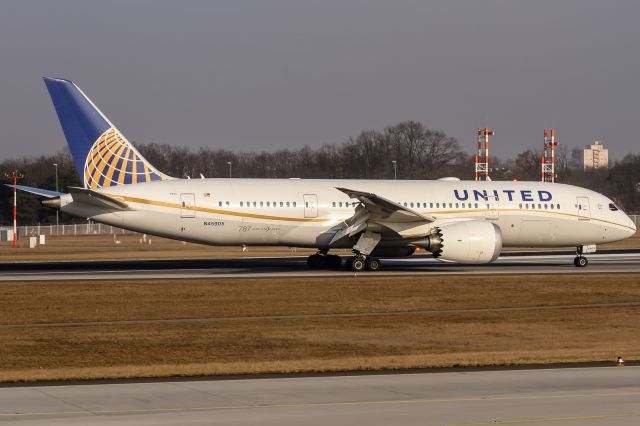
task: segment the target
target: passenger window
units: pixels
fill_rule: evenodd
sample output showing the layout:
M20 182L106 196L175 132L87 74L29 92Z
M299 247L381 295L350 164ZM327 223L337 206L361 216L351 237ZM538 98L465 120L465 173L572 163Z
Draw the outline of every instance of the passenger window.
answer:
M478 203L475 203L475 207L477 210L478 206Z
M332 202L332 207L336 207L336 202Z
M219 201L219 207L222 207L222 201Z
M554 205L552 204L550 204L550 209L554 209Z
M266 207L270 207L270 203L268 200L266 203Z
M260 207L263 207L264 205L263 201L260 201Z
M309 205L309 203L307 202L305 202L305 207L308 207Z
M453 208L453 204L451 203L449 203L449 208Z
M339 202L339 207L342 207L342 202Z
M459 203L456 203L455 206L457 208L459 208Z
M433 203L429 203L431 209L432 207L433 209Z
M556 204L557 209L559 210L560 208L560 204Z
M243 207L243 201L240 201L240 207Z
M280 207L283 207L284 205L284 204L281 200L280 202Z
M439 208L439 203L436 203L436 208Z
M290 202L286 202L286 207L290 207Z
M296 207L296 202L295 201L292 203L293 207Z

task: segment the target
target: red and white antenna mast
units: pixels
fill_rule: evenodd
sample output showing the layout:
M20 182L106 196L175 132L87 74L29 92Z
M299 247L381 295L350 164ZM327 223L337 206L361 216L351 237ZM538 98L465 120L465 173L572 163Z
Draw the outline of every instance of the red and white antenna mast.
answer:
M17 246L17 189L16 187L18 179L22 179L24 176L16 171L4 174L5 176L13 181L14 196L13 199L13 247L16 248Z
M489 173L489 136L493 136L494 132L488 128L477 128L477 147L478 151L475 158L475 181L484 180L490 180Z
M541 161L541 182L554 182L556 177L555 170L555 149L558 143L555 138L555 132L553 128L549 129L544 129L544 149Z

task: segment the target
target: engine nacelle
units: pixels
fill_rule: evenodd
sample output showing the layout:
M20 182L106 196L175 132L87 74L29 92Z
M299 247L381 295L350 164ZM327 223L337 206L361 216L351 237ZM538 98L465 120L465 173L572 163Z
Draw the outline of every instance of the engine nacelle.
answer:
M446 223L437 228L422 242L416 244L431 252L436 259L467 264L483 264L492 262L499 256L502 246L502 237L500 228L491 222L477 220Z

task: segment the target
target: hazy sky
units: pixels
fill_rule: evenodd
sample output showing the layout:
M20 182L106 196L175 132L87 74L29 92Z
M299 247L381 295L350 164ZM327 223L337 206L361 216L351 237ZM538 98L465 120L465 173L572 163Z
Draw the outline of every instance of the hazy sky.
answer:
M58 1L0 0L0 158L52 153L64 146L64 137L40 76L60 76L75 81L131 141L241 150L270 150L340 142L366 128L380 128L411 118L455 136L470 153L475 147L475 127L490 126L497 132L491 151L504 158L528 148L541 146L543 128L555 126L560 143L578 147L599 138L615 159L630 151L639 153L640 115L640 1L585 0L487 1L320 0L194 1Z

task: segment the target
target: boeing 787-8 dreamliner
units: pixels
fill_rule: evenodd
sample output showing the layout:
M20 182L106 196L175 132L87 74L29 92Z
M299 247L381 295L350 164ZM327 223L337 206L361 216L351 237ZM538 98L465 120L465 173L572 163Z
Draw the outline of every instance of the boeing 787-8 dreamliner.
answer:
M594 251L595 245L629 238L636 230L635 223L608 198L591 190L569 185L539 182L461 181L455 178L423 181L391 180L233 179L181 179L167 176L150 164L81 90L71 81L55 78L44 78L84 187L68 187L68 194L22 186L17 188L45 197L43 204L70 214L126 229L173 239L211 245L273 245L316 248L318 252L308 258L309 267L338 268L342 263L340 256L328 254L332 248L350 249L354 252L347 265L354 271L379 270L380 258L411 256L418 247L426 250L439 260L469 264L482 264L494 261L505 246L547 247L574 246L578 252L573 264L579 267L588 265L583 253Z

